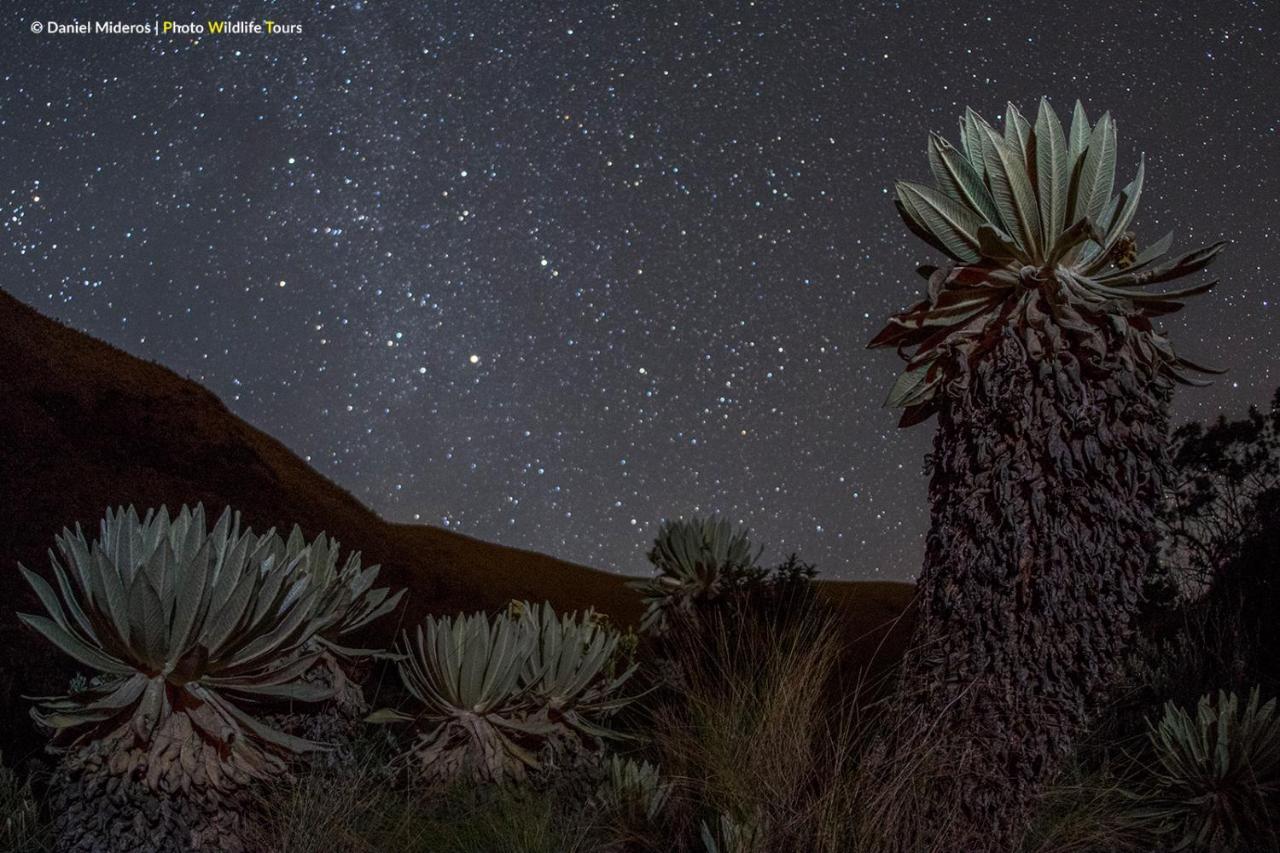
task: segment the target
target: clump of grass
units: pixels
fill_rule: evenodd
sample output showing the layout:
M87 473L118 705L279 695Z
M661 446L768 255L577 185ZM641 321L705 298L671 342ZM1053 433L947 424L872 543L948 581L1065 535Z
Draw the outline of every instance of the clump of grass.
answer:
M461 783L442 790L393 785L385 749L364 747L354 765L333 769L318 767L305 771L289 789L274 792L262 802L268 828L257 844L276 853L309 853L318 849L343 853L372 853L392 850L410 853L574 853L598 850L591 840L593 830L582 807L556 789L539 790L533 786L483 786Z
M932 788L968 771L965 765L980 747L939 749L939 742L945 736L939 727L912 718L891 720L877 714L866 727L861 740L862 750L842 789L844 802L851 804L844 815L848 836L854 841L845 849L883 851L895 853L951 853L965 848L964 843L949 830L958 817L959 803L954 804L952 813L927 813L922 803L938 804Z
M1103 759L1100 763L1087 760L1091 750L1082 749L1073 756L1054 783L1045 791L1037 817L1029 829L1022 848L1025 853L1141 853L1151 850L1145 835L1134 826L1132 819L1132 802L1127 793L1130 775L1125 767Z
M915 806L933 780L944 778L956 769L938 766L938 755L958 753L934 749L937 732L882 718L882 703L873 699L887 694L886 685L866 682L859 669L847 666L846 633L833 614L812 597L791 598L794 606L769 609L767 618L751 603L704 610L664 638L665 648L681 678L669 687L654 714L652 733L656 757L678 786L666 823L668 849L728 853L819 853L861 850L951 853L957 847L935 821L926 826Z
M678 782L680 793L673 804L672 826L680 837L699 837L703 823L714 837L750 838L750 848L773 851L847 850L853 805L851 785L859 743L854 715L837 682L843 648L840 634L830 617L815 610L783 620L760 621L732 612L710 615L696 632L688 632L672 645L683 676L680 686L655 713L654 739L661 764Z
M0 850L28 853L41 853L52 849L51 834L34 795L28 778L20 778L16 772L4 765L0 755Z
M300 773L295 782L286 788L268 791L260 805L266 817L262 822L264 837L257 840L262 848L288 853L327 849L340 853L364 853L378 850L378 839L398 798L398 793L387 784L377 762L366 756L339 772L323 767L314 767Z

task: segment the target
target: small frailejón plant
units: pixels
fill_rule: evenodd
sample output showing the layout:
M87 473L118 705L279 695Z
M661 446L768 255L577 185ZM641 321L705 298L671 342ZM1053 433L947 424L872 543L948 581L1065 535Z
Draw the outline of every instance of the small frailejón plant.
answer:
M1275 698L1261 705L1258 687L1253 689L1243 708L1236 694L1223 691L1200 698L1194 717L1173 703L1167 703L1160 721L1151 725L1149 735L1155 759L1141 790L1130 793L1136 804L1133 816L1138 825L1149 830L1160 849L1184 851L1280 850L1280 736L1280 719Z
M605 776L591 802L592 808L608 817L611 823L626 827L656 824L661 818L674 789L674 783L663 779L659 768L650 762L610 755L606 767Z
M705 853L767 853L764 827L758 818L737 819L730 815L721 813L713 826L704 821L700 825L700 836Z
M132 508L107 512L97 540L90 542L79 528L56 537L58 555L50 554L57 590L34 572L21 568L48 615L20 614L20 618L77 661L99 674L88 685L65 696L39 699L32 717L54 732L54 747L61 755L51 802L58 850L104 851L243 850L252 783L287 774L290 758L320 746L268 727L254 711L281 701L319 702L333 691L301 680L319 654L308 643L326 625L315 616L316 590L294 561L275 561L268 541L240 528L239 517L227 509L209 530L202 506L171 517L163 507L140 518Z
M603 741L616 736L604 723L612 714L632 701L632 697L622 695L621 689L635 673L637 666L634 662L618 671L621 634L598 619L594 611L558 615L549 603L535 604L516 602L512 606L513 615L521 621L527 634L532 637L521 678L529 687L529 696L536 708L535 716L553 726L539 757L544 766L573 766L602 754Z
M1175 352L1156 322L1217 282L1164 292L1149 288L1202 270L1220 253L1222 242L1169 259L1172 234L1139 248L1130 230L1144 186L1143 164L1132 181L1115 193L1116 125L1108 113L1092 126L1078 102L1068 132L1043 99L1033 123L1009 104L1001 134L971 110L961 119L961 149L933 134L927 156L938 186L898 182L895 201L908 229L947 257L941 265L919 268L928 283L923 301L893 317L868 346L897 348L907 362L886 403L903 409L902 427L939 415L930 469L931 527L918 587L917 656L908 665L899 715L928 722L952 752L939 758L946 767L911 818L936 836L944 819L959 850L1013 850L1040 788L1054 771L1125 651L1146 568L1157 539L1156 514L1168 472L1167 420L1173 382L1200 384L1190 373L1205 370Z
M362 568L360 552L351 552L340 565L340 542L321 533L308 544L299 526L294 526L287 541L274 534L268 538L270 554L275 561L296 565L299 573L307 578L315 593L312 616L322 627L307 643L308 650L316 652L316 663L303 677L308 681L333 690L333 699L317 710L281 715L278 720L285 731L344 747L334 753L347 752L359 724L370 710L360 685L368 660L385 654L383 650L353 647L344 638L395 610L404 594L404 589L392 594L389 588L374 587L380 568L377 564Z
M618 695L633 669L617 674L610 672L619 638L589 621L557 617L552 608L523 606L491 618L481 613L440 618L428 617L412 636L406 631L399 646L401 679L419 707L412 714L386 709L370 714L371 722L413 722L417 728L414 742L396 762L408 768L411 778L431 787L463 779L489 784L525 780L531 771L542 771L545 762L576 763L583 753L598 753L604 739L615 736L604 724L608 716L631 700Z
M504 617L491 620L483 613L450 617L427 617L412 637L405 631L400 646L399 676L420 707L414 715L387 709L376 711L368 718L370 722L413 722L420 728L410 749L398 759L409 768L410 777L431 786L465 778L488 783L524 778L528 768L538 766L536 757L527 744L551 733L547 722L530 720L527 711L530 686L521 679L531 637L520 622Z
M644 597L645 607L640 630L660 636L669 630L672 620L694 618L699 605L715 601L746 576L759 574L758 562L762 549L754 549L747 530L734 528L727 519L712 516L663 521L648 557L658 573L654 577L632 584Z

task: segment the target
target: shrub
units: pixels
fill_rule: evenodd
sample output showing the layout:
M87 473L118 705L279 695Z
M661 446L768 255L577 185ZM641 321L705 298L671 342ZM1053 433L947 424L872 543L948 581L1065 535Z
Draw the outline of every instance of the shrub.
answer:
M1173 478L1161 511L1162 542L1159 567L1182 592L1194 592L1214 583L1220 574L1241 555L1242 546L1268 527L1260 504L1280 491L1280 389L1277 389L1266 412L1252 406L1244 418L1229 420L1224 416L1207 426L1197 422L1187 423L1173 433L1171 455Z

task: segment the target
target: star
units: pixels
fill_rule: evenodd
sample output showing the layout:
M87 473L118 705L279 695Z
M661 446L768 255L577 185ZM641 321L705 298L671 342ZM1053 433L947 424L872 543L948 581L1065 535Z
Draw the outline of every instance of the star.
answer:
M661 518L716 511L745 522L773 560L795 549L829 578L908 578L919 568L928 518L924 465L933 425L902 430L880 405L902 365L893 354L863 349L888 316L920 298L916 267L940 258L902 225L890 200L894 179L932 182L924 149L930 130L956 139L957 118L968 105L993 118L1012 100L1027 112L1045 94L1062 114L1080 97L1094 119L1109 109L1118 121L1118 170L1127 182L1144 151L1148 166L1135 228L1141 246L1174 229L1175 247L1234 241L1213 270L1223 285L1162 322L1181 354L1232 371L1208 389L1177 389L1176 419L1236 415L1280 385L1280 344L1271 261L1280 184L1271 179L1277 133L1271 81L1280 76L1273 9L1244 0L1148 15L1097 0L1053 8L1016 2L936 4L737 3L732 12L671 18L642 4L568 2L559 17L497 0L449 0L423 6L308 4L298 36L190 41L87 36L37 39L22 26L0 29L2 55L19 57L0 90L0 254L7 290L46 313L204 384L251 424L277 437L386 518L434 524L613 571L646 572L645 550ZM151 7L130 2L80 4L113 17L147 19ZM1071 39L1083 19L1097 39Z

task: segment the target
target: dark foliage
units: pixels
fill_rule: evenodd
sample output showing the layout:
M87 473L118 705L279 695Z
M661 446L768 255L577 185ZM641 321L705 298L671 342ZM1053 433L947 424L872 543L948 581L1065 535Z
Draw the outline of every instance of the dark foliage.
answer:
M1265 411L1252 406L1244 418L1229 420L1224 416L1207 426L1192 421L1173 433L1173 479L1161 516L1163 542L1159 569L1185 593L1197 594L1228 575L1247 549L1274 522L1274 504L1280 491L1280 388Z
M1191 422L1175 431L1172 485L1161 515L1163 546L1154 574L1162 596L1151 603L1147 635L1134 676L1134 695L1129 705L1141 714L1169 699L1190 706L1201 695L1225 688L1243 694L1253 685L1261 685L1265 695L1280 693L1280 664L1275 653L1280 647L1280 389L1266 412L1252 407L1242 419L1220 418L1209 426Z
M794 553L781 563L771 568L746 571L737 575L724 596L709 605L711 610L719 610L772 624L796 618L815 606L815 588L812 582L817 574L816 566L802 561Z
M1199 701L1225 690L1244 700L1256 689L1263 700L1280 695L1280 666L1275 653L1280 646L1280 480L1275 476L1280 453L1277 431L1279 394L1266 414L1252 408L1243 418L1182 426L1175 433L1169 494L1159 522L1164 542L1150 588L1159 594L1146 602L1140 635L1112 701L1077 745L1073 769L1087 781L1076 785L1060 779L1042 814L1041 829L1065 801L1079 815L1075 831L1094 839L1110 838L1117 850L1167 849L1177 838L1168 837L1171 829L1209 809L1221 830L1189 845L1191 850L1274 850L1274 827L1256 819L1260 809L1275 815L1275 784L1247 760L1229 762L1223 771L1218 748L1179 764L1179 774L1157 779L1162 747L1150 738L1151 729L1175 707L1194 714ZM1228 753L1260 757L1263 741L1241 742ZM1170 790L1179 787L1201 791L1172 797ZM1229 841L1237 833L1251 842Z

